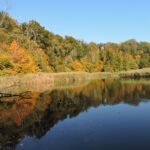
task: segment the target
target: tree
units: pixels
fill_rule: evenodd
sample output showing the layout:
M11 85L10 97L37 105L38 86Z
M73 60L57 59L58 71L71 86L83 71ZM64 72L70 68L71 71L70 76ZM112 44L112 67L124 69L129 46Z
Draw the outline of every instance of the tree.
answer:
M88 47L88 52L87 56L90 62L92 63L96 63L100 60L99 51L99 50L96 44L94 43L90 43Z
M124 51L125 52L132 54L135 54L138 48L138 42L137 44L136 40L132 39L130 40L129 40L125 42L121 43L120 50Z
M30 72L34 72L38 69L37 68L34 61L32 56L31 53L28 52L24 49L18 45L16 41L13 41L10 46L9 49L8 54L10 55L10 59L12 59L12 63L13 61L15 68L16 66L16 70L18 73L23 72L25 73Z

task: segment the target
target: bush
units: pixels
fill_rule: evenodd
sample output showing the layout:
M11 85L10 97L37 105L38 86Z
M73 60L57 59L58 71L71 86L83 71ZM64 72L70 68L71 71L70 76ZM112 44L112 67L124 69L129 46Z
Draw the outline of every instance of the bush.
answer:
M5 57L4 59L0 59L0 70L8 69L11 68L9 69L13 68L13 64L7 59Z

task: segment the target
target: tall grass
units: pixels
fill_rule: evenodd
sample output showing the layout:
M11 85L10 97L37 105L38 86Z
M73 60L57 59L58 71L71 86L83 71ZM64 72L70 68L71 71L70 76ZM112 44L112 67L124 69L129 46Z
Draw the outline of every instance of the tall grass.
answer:
M132 70L130 71L120 72L119 75L120 78L150 78L150 68L146 68L142 69Z
M115 73L99 72L95 73L79 72L73 72L65 73L67 72L61 73L39 73L23 75L15 76L1 76L0 79L0 93L19 93L25 91L41 91L50 90L56 88L61 88L72 87L81 85L85 84L91 80L99 79L112 78L116 77L123 78L150 78L150 68L146 68L144 69L135 70L124 72Z
M77 72L72 72L68 73L41 73L31 74L16 76L6 76L0 77L0 92L6 93L7 92L11 93L13 92L18 93L21 91L40 91L49 90L57 87L58 88L62 88L75 86L84 84L90 80L97 79L101 79L109 77L111 77L111 73L95 73Z

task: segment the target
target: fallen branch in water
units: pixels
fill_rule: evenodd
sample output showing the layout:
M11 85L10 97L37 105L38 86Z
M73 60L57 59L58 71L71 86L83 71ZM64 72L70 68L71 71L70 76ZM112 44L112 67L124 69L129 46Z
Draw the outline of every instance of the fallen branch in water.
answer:
M4 93L0 93L0 98L10 97L19 96L21 95L18 94L14 94Z

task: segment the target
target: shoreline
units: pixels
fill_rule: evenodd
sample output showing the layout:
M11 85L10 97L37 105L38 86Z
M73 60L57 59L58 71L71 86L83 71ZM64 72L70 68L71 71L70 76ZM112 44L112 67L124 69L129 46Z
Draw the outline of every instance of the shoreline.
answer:
M3 91L10 89L10 90L15 87L29 87L29 89L31 89L37 87L48 86L48 88L50 88L59 87L61 84L61 87L70 86L79 85L91 80L98 79L104 79L109 77L113 77L111 73L102 73L100 72L96 73L78 72L72 72L54 73L46 73L40 72L38 73L22 75L10 76L1 76L0 79L0 93Z
M127 71L123 71L119 72L119 77L125 79L135 79L146 78L144 79L149 78L150 80L150 68L144 68L142 69L133 70Z
M0 93L6 92L7 91L11 92L11 90L15 91L14 90L15 87L25 90L25 89L30 91L31 90L36 88L36 89L40 88L40 89L47 87L47 89L52 89L56 87L60 87L62 88L75 86L79 85L83 85L83 84L88 82L92 80L103 79L109 79L113 78L120 79L150 79L150 68L145 68L143 69L133 70L129 71L113 73L107 72L96 72L92 73L84 72L71 72L51 73L45 73L41 72L28 74L23 75L7 76L0 76Z
M144 69L139 69L126 71L114 72L86 72L82 71L68 72L37 72L33 73L21 74L11 75L7 74L9 75L0 75L0 79L3 78L21 78L30 76L41 75L55 76L59 76L64 75L62 76L75 75L87 75L89 76L94 75L98 77L104 77L104 78L108 76L118 77L120 78L133 77L137 78L135 77L142 77L142 78L146 77L150 77L150 68L142 68Z

